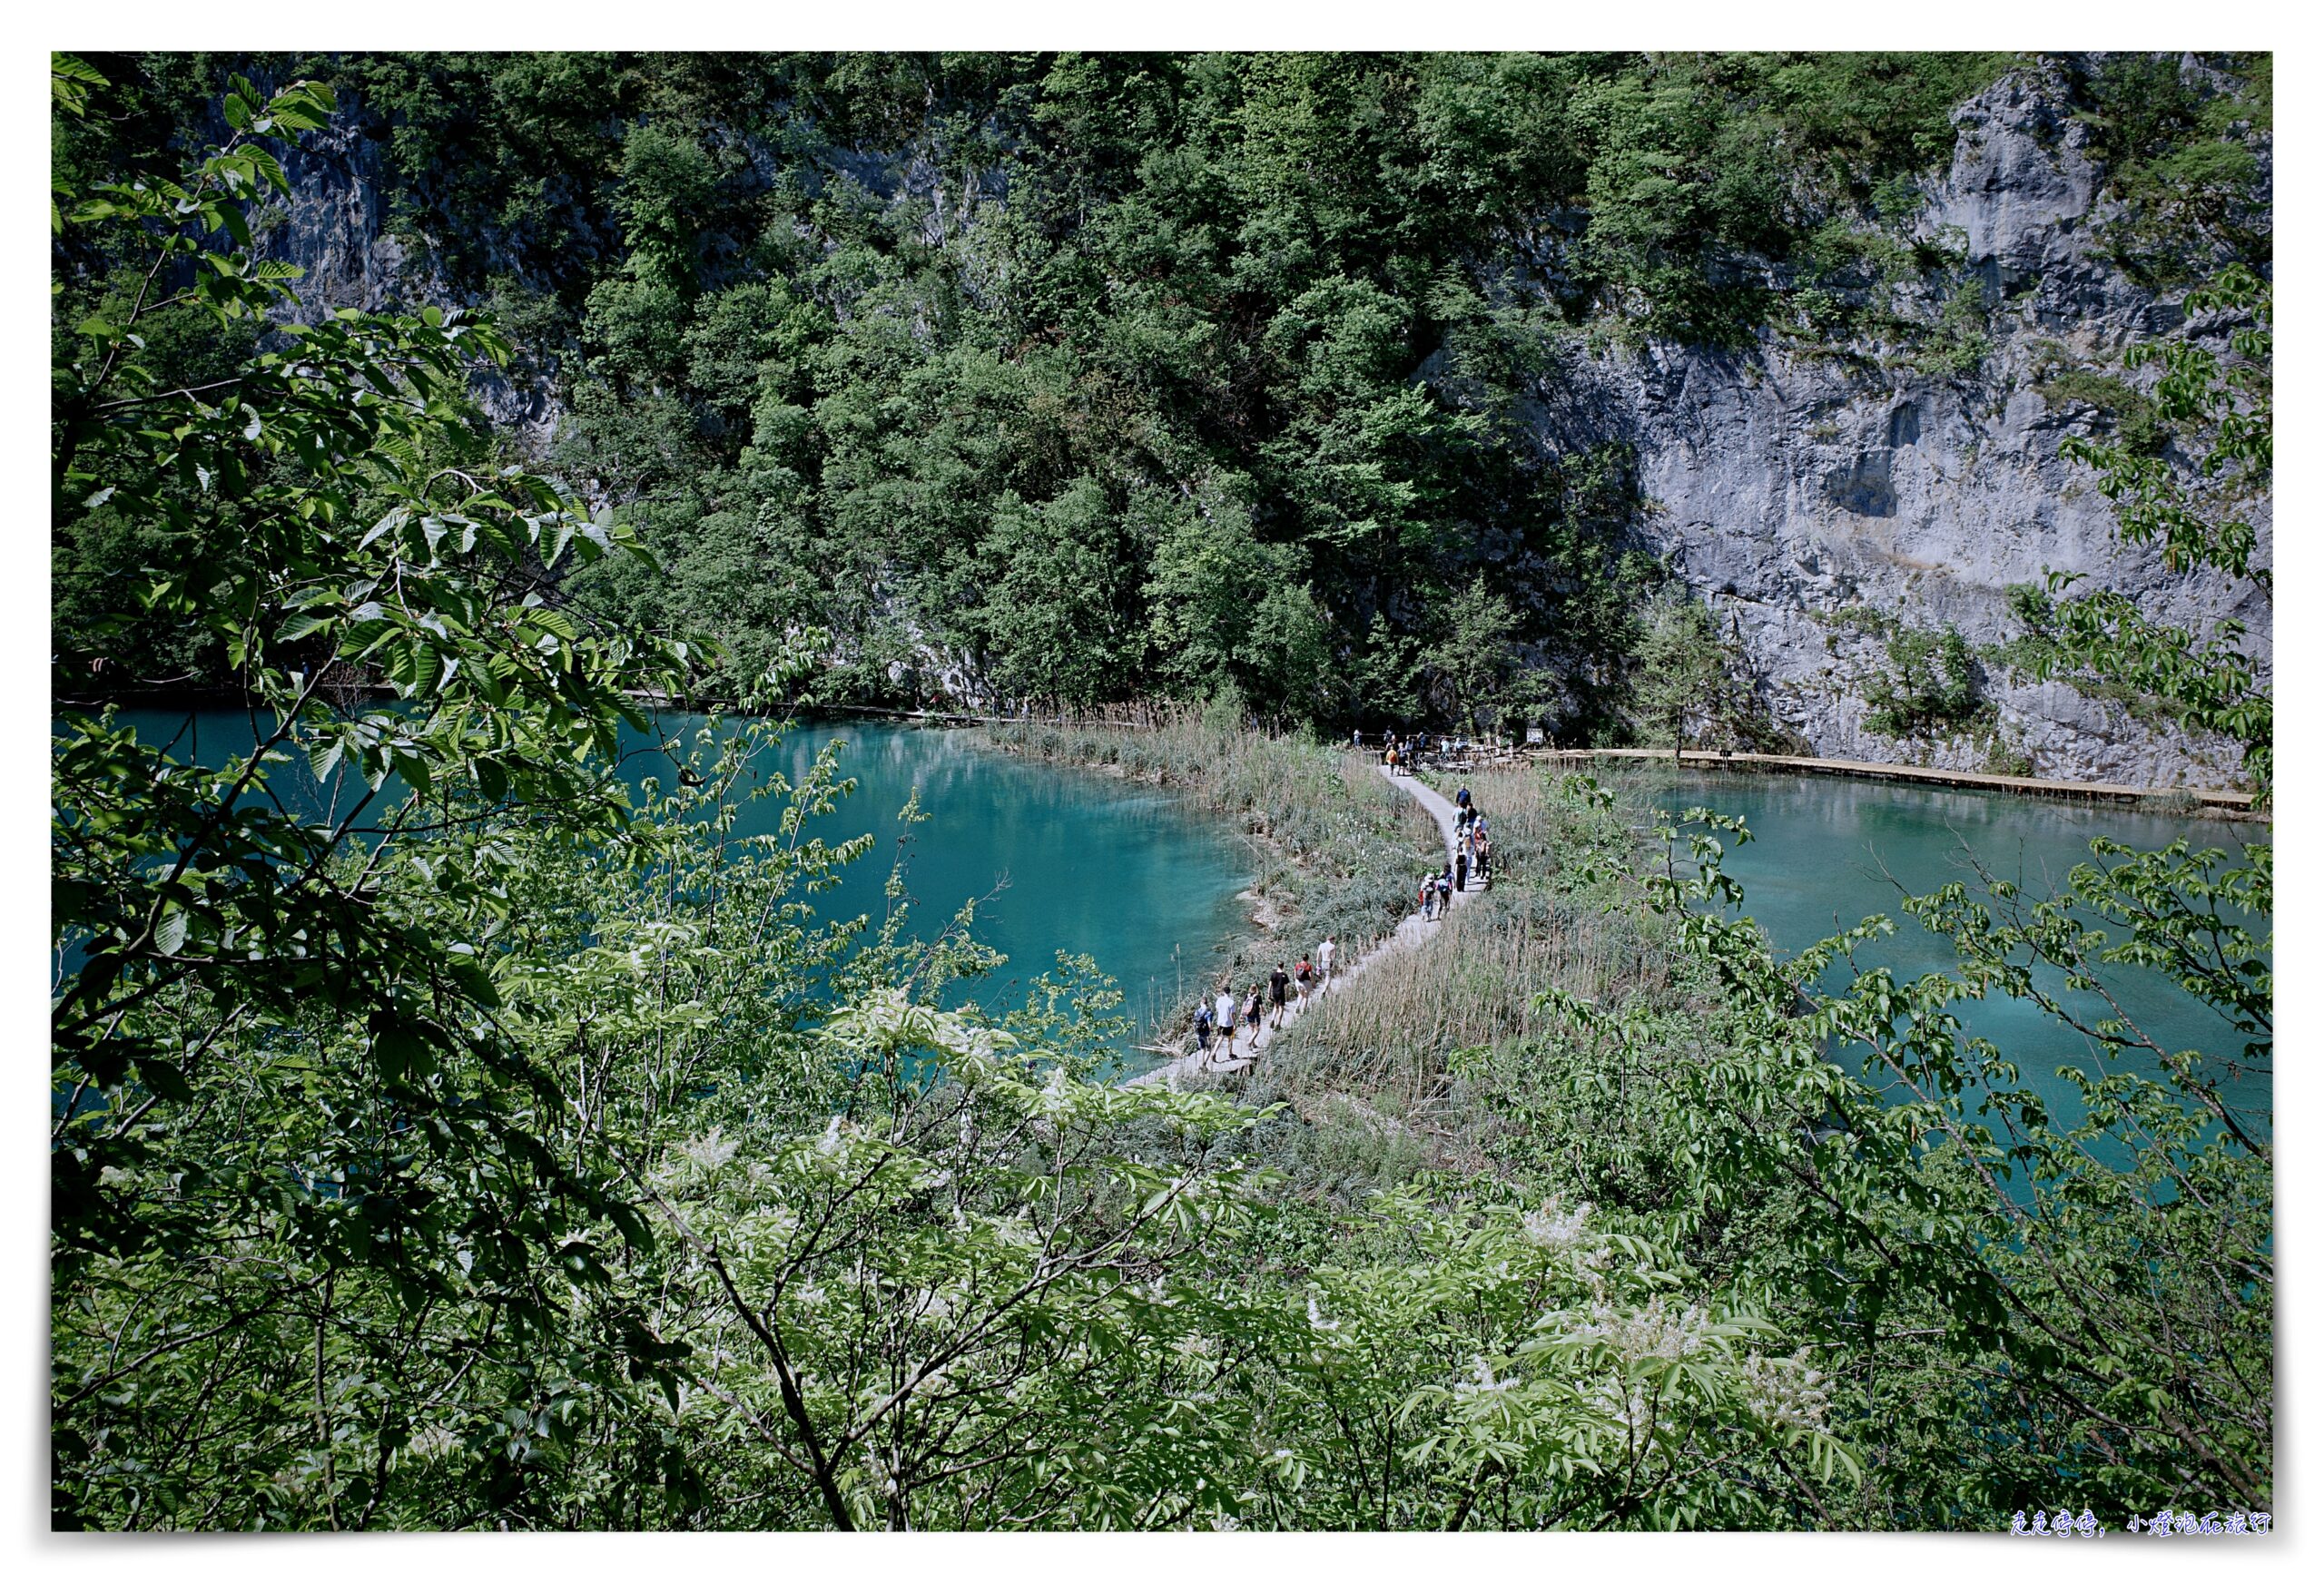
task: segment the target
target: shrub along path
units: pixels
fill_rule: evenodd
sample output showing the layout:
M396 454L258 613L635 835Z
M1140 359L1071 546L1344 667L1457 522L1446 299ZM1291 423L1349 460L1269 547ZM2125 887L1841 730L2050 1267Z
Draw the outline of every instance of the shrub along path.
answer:
M1228 1077L1249 1071L1280 1030L1263 1024L1256 1037L1239 1033L1235 1042L1238 1054L1234 1059L1210 1060L1198 1048L1128 1080L1129 1086L1166 1082L1176 1088L1187 1078ZM1403 918L1393 933L1380 939L1371 950L1353 960L1344 960L1326 992L1340 991L1376 962L1391 953L1415 949L1436 932L1443 919L1425 919L1416 911ZM1436 821L1443 838L1447 862L1452 861L1456 839L1457 811L1453 803L1412 774L1393 774L1384 765L1379 772L1416 799ZM1472 877L1468 890L1453 891L1452 905L1462 905L1487 888ZM1283 1025L1286 1029L1302 1013L1295 1000L1285 1009Z

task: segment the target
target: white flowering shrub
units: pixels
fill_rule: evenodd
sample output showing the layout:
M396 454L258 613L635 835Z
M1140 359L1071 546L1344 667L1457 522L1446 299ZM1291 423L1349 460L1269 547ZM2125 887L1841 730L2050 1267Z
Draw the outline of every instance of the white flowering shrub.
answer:
M1256 1513L1272 1521L1374 1527L1745 1525L1819 1481L1852 1478L1856 1463L1823 1421L1820 1398L1794 1363L1758 1350L1768 1331L1757 1317L1684 1298L1669 1260L1644 1238L1595 1224L1588 1204L1447 1211L1443 1200L1416 1186L1378 1201L1378 1263L1323 1269L1282 1334L1286 1360L1261 1423L1284 1450L1257 1469L1268 1498Z

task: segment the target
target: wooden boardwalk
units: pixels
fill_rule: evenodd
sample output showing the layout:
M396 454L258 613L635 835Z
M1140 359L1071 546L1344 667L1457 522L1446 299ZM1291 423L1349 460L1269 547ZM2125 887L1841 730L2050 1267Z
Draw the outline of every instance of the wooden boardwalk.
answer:
M2248 812L2254 802L2251 792L2190 788L2141 788L2105 782L2073 782L1894 764L1773 754L1689 750L1676 756L1683 766L1716 768L1743 765L1892 782L1902 782L2011 792L2015 794L2129 802L2164 798L2191 797L2205 807ZM1528 760L1539 762L1583 762L1605 758L1673 761L1669 750L1649 748L1558 749L1530 748L1522 751Z
M1197 1049L1127 1080L1127 1086L1164 1082L1176 1087L1187 1080L1228 1077L1249 1072L1280 1030L1263 1024L1255 1037L1246 1031L1236 1034L1235 1058L1210 1060ZM1344 956L1331 983L1322 993L1338 992L1378 961L1393 953L1417 949L1436 934L1443 917L1426 920L1416 912L1404 918L1393 932L1379 940L1371 950L1352 960ZM1446 862L1452 862L1456 837L1457 811L1451 801L1412 774L1393 774L1384 765L1377 772L1413 797L1435 819L1444 843ZM1469 890L1452 892L1452 906L1463 905L1488 888L1472 877ZM1287 1029L1302 1013L1295 1000L1285 1008L1283 1027ZM1312 947L1289 949L1292 957L1310 954Z

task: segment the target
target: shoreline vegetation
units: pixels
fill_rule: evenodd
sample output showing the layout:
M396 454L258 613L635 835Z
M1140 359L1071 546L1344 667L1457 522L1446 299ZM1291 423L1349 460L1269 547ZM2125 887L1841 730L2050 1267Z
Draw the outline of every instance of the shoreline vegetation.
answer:
M2230 821L2273 822L2264 796L2247 790L2221 787L2145 786L1941 769L1901 760L1846 760L1741 750L1630 745L1530 746L1511 750L1530 763L1582 769L1600 760L1674 762L1686 768L1905 782L2066 801L2112 801L2167 814L2191 813ZM937 707L893 708L852 702L757 703L749 699L694 693L682 696L641 690L634 699L662 710L808 722L867 718L937 730L1089 733L1155 731L1201 713L1190 705L1163 698L1091 705L1062 714L997 714ZM55 708L242 706L254 702L246 692L213 688L165 687L115 692L96 699L56 699ZM326 685L335 695L388 700L398 696L395 687L377 681ZM1103 751L1084 743L1075 755L1104 759Z

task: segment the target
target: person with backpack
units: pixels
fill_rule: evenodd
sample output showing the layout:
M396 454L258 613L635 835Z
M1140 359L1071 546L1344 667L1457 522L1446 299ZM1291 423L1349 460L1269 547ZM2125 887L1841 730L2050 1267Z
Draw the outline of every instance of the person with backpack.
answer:
M1194 1017L1193 1030L1201 1059L1200 1066L1206 1068L1210 1064L1210 1050L1214 1026L1211 1004L1206 998L1198 1004Z
M1306 1010L1314 971L1309 960L1304 956L1298 962L1295 969L1295 983L1298 1009L1303 1013Z
M1258 1042L1263 1022L1265 1003L1261 987L1256 981L1250 985L1244 1010L1251 1044L1251 1054L1255 1059L1258 1050Z

